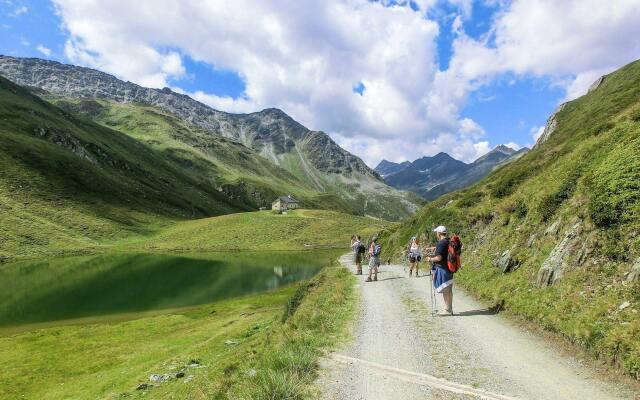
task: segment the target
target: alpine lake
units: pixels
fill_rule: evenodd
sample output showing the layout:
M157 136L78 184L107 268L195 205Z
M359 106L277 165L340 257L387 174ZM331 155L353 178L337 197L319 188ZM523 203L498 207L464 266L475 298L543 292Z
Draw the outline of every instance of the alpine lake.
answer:
M120 253L24 261L0 265L0 335L64 324L98 323L133 319L152 314L164 313L221 300L268 291L312 277L340 253L333 250L310 250L297 252L227 252L188 254Z

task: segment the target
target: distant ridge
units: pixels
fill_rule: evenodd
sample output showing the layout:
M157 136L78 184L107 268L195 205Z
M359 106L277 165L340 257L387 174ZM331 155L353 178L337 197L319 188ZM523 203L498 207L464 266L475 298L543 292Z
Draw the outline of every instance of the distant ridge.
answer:
M449 192L469 186L485 177L494 169L503 164L514 160L526 153L530 149L524 148L517 151L505 145L499 145L486 154L469 164L455 159L446 153L441 152L433 156L426 156L411 162L396 163L385 160L381 161L374 170L380 174L389 185L398 189L411 191L428 200L433 200Z

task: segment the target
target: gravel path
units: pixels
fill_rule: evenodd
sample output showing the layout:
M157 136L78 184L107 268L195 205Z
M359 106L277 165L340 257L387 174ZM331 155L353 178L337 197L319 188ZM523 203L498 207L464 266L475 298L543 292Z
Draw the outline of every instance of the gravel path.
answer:
M482 306L460 290L454 287L454 310L456 315L452 317L432 317L431 312L429 277L409 278L401 265L381 266L378 282L365 283L360 278L361 309L353 340L343 349L323 360L319 383L323 399L497 399L562 400L634 399L635 395L628 389L599 381L594 372L580 364L578 360L563 355L542 339L517 327ZM340 260L343 265L354 270L351 256L343 256ZM437 304L442 306L442 300L438 295Z

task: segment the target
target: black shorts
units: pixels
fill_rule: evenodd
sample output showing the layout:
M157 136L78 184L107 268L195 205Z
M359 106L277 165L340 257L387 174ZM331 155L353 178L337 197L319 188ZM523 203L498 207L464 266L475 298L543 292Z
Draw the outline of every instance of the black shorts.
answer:
M410 254L409 257L409 262L411 263L420 262L422 257L419 255L414 255Z

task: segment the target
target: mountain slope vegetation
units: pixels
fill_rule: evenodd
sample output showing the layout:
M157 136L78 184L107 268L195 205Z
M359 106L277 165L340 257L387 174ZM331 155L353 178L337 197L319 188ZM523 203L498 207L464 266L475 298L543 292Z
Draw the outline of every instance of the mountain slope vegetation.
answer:
M121 103L135 107L135 104L155 107L157 111L174 116L179 122L198 128L200 139L208 135L243 144L261 155L272 163L286 170L300 181L303 187L321 193L327 193L342 200L342 205L356 210L360 214L395 220L406 217L416 211L420 201L416 197L390 187L360 159L338 146L326 133L309 130L280 110L272 108L249 114L232 114L215 110L185 95L177 93L168 88L160 89L144 88L129 82L124 82L103 72L41 59L0 56L0 74L18 84L43 90L51 94L76 99L106 100L112 103ZM140 129L131 123L129 130Z
M568 103L554 116L556 125L547 139L519 159L502 167L474 186L446 195L424 207L419 213L383 235L387 247L399 253L411 235L425 231L431 236L432 227L442 224L461 234L465 242L464 267L456 277L461 284L483 298L503 304L506 309L565 337L594 355L622 369L628 374L640 379L640 257L640 62L634 62L605 77L599 85L584 96Z
M200 134L194 128L156 110L139 106L76 102L60 100L61 109L5 79L0 77L0 203L3 217L0 221L0 257L31 256L52 252L79 251L133 235L145 235L178 220L255 210L281 192L294 193L308 206L332 209L354 213L358 212L337 197L305 188L302 182L283 169L272 164L250 149L229 139ZM102 115L104 127L70 111ZM110 125L122 129L126 133L106 127Z

